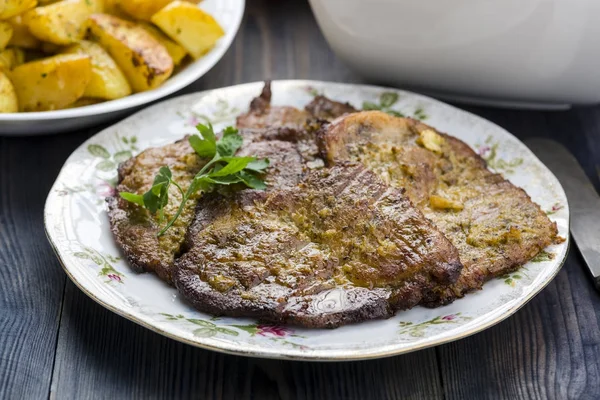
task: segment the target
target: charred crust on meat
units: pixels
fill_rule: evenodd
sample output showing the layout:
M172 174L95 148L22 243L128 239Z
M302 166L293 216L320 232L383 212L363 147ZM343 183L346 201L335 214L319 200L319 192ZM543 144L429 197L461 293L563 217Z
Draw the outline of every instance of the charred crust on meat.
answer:
M410 308L419 303L426 294L439 284L449 284L457 279L461 266L456 249L398 190L390 189L372 173L357 163L343 163L332 168L310 172L297 186L275 188L268 193L245 190L228 196L208 195L198 203L196 216L188 232L186 253L176 261L175 285L182 294L200 310L222 315L255 317L263 321L298 324L310 327L331 328L368 319L391 317L397 310Z
M257 97L252 100L250 104L250 111L258 113L264 113L270 105L272 96L271 87L271 81L265 81L261 94Z

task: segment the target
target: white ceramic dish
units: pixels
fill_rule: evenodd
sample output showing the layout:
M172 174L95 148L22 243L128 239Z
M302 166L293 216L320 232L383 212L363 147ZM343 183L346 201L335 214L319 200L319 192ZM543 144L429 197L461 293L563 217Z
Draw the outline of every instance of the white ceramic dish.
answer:
M165 83L156 89L131 95L120 99L77 108L56 111L0 114L0 135L31 135L55 133L84 128L90 126L116 118L130 110L169 95L185 87L201 77L219 61L230 46L240 26L244 10L245 0L204 0L198 6L208 12L219 22L225 31L225 35L218 41L213 49L200 59L194 61L168 79Z
M325 37L337 54L356 70L374 82L419 88L458 100L483 101L487 104L545 107L553 107L570 104L600 103L600 46L596 43L600 33L600 25L596 16L600 15L600 2L593 0L514 0L492 1L470 0L439 1L399 0L309 0Z
M80 146L67 160L48 197L45 210L45 225L48 236L66 272L76 285L93 299L116 313L164 335L199 347L248 356L313 360L348 360L381 357L409 352L465 337L491 326L511 315L542 289L559 271L567 252L568 242L552 246L538 258L513 274L487 283L484 289L444 307L433 309L419 307L400 313L388 320L372 321L331 330L315 330L261 325L250 319L215 318L197 311L180 299L176 291L151 274L135 274L120 255L110 231L103 198L112 192L116 177L116 163L145 148L169 143L193 131L198 121L210 121L219 129L234 123L235 116L247 108L250 100L260 92L263 83L252 83L174 98L152 106L99 133ZM400 97L385 96L384 107L422 118L439 129L454 134L472 146L488 160L490 166L503 173L516 184L525 188L558 225L561 236L568 238L569 213L565 194L555 177L521 142L501 128L481 118L435 100L407 92L368 86L306 81L275 81L273 85L274 103L302 107L318 92L338 100L348 101L358 107L365 101L379 103L382 93L392 92Z

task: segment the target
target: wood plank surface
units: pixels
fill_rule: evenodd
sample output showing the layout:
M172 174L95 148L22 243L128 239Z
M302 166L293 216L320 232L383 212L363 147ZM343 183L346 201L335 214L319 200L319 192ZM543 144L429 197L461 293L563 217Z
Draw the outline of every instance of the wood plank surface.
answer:
M46 238L43 226L43 209L47 194L65 159L80 141L78 136L67 142L51 137L33 139L26 138L0 138L0 399L43 398L47 396L51 377L63 292L66 278Z
M96 304L69 282L66 291L66 300L62 319L51 399L109 398L114 399L142 398L147 399L330 399L397 399L401 398L430 399L442 396L434 349L399 357L355 363L317 363L264 360L225 355L192 347L154 333L118 316Z
M571 252L563 269L550 285L514 316L487 331L464 340L438 347L443 381L447 399L597 399L600 393L600 329L598 321L600 306L600 299L591 282L582 270L578 254Z
M510 319L480 334L443 346L388 359L346 363L316 363L253 359L220 354L185 345L151 332L97 305L66 279L46 239L43 228L43 206L46 195L65 159L79 144L103 127L90 130L40 138L0 138L0 399L40 398L65 399L159 399L186 398L209 399L446 399L594 399L600 397L600 301L587 276L575 248L562 271L546 289ZM350 82L362 82L329 50L305 1L249 0L241 30L227 54L207 75L178 94L266 79L304 78ZM600 189L600 107L587 107L564 112L519 111L460 106L499 124L522 139L537 136L551 137L565 144L577 157L596 186Z

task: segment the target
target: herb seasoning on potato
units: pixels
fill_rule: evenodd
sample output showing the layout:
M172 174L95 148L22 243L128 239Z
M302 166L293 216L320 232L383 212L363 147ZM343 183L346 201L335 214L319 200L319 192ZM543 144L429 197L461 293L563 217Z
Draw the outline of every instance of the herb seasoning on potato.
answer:
M198 1L148 0L134 0L123 2L111 0L0 0L0 88L0 113L47 111L79 107L122 98L133 93L156 89L174 74L174 68L201 57L210 50L224 33L220 25L208 14L198 8Z

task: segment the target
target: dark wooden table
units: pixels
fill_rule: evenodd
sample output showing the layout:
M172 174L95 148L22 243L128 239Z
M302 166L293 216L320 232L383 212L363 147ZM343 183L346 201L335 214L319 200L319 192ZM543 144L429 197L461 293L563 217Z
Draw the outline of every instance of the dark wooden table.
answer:
M85 296L66 278L44 234L42 211L46 196L65 159L78 145L104 127L38 138L0 138L0 399L78 399L99 398L122 399L138 398L257 399L394 399L415 398L480 399L485 398L600 399L600 297L587 277L578 251L573 248L562 271L550 285L513 317L477 335L446 345L388 359L345 363L313 363L250 359L201 350L160 336L108 311ZM271 78L305 78L349 82L362 81L334 56L318 29L306 2L250 0L241 30L230 50L211 72L184 91L188 92ZM575 154L598 189L600 156L600 107L580 108L564 112L517 111L467 107L468 110L494 121L522 139L537 136L551 137L563 143Z

